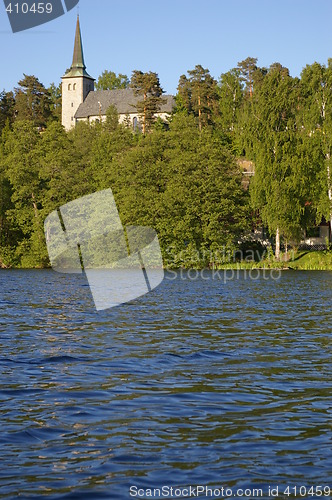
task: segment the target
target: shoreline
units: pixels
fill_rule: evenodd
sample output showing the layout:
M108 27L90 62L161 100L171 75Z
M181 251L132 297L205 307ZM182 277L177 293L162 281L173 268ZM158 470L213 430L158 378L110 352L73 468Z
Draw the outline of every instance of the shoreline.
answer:
M294 255L292 259L277 261L272 258L266 259L259 261L249 261L228 262L221 264L207 264L198 262L195 264L183 262L179 265L165 264L163 268L165 271L196 270L224 271L231 270L259 270L266 271L270 270L287 271L332 271L332 250L323 250L325 251L300 252ZM5 264L0 260L0 270L17 269L21 270L36 269L52 269L51 266L35 265L25 267L18 265Z

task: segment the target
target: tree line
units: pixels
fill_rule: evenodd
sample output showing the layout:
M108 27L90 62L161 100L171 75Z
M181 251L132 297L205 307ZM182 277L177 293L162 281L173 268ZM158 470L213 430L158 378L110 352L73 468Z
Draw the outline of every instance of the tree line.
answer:
M92 124L80 123L71 131L65 132L61 125L61 87L52 84L47 90L35 76L25 75L13 91L0 93L0 262L5 266L48 266L48 260L43 231L43 221L50 212L68 201L101 189L112 187L123 224L153 226L158 232L166 265L212 265L223 259L220 248L237 249L244 234L263 224L275 239L275 252L278 259L282 240L295 245L301 238L304 230L309 230L323 220L331 221L332 75L332 59L326 66L316 63L305 66L299 78L290 76L288 69L276 62L268 68L258 67L256 58L247 58L217 80L200 65L180 76L174 111L168 123L155 118L155 113L163 102L162 90L157 73L134 71L131 79L124 75L105 70L96 82L96 88L102 90L132 87L141 98L138 111L142 118L143 130L139 132L119 124L116 109L109 108L105 122ZM251 178L249 190L245 188L238 160L242 158L250 160L255 164L255 175Z

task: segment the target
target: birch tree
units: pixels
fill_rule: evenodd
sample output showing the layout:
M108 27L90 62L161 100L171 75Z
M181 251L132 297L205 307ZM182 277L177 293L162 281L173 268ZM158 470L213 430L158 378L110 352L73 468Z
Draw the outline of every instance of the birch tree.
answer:
M329 59L327 67L316 62L305 67L301 75L302 104L301 113L303 132L306 144L306 151L313 147L316 149L316 156L315 163L317 180L315 184L317 189L316 195L317 219L316 223L320 223L322 217L330 221L330 227L332 230L332 117L330 112L332 105L332 59Z

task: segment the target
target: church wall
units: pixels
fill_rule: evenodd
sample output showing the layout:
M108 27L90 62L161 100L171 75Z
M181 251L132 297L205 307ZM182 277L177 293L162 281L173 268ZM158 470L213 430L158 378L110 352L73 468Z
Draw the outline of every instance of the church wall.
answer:
M90 91L94 90L94 85L93 80L87 78L81 77L69 77L63 78L62 85L62 124L65 128L67 130L75 126L75 120L74 116L79 106L85 99L89 92Z
M129 124L135 129L137 125L140 129L141 124L140 115L136 113L131 113L129 114L119 114L119 123L122 124L122 123ZM86 118L80 118L75 121L87 121L90 123L92 123L100 120L100 116L98 115L94 115ZM170 115L167 113L156 113L156 115L155 116L160 118L165 121L168 121ZM102 122L106 121L106 115L101 115L101 119Z

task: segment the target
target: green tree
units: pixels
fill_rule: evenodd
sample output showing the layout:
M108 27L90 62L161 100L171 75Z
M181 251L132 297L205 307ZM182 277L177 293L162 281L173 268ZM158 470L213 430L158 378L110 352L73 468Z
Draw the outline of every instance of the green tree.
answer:
M276 248L275 255L278 260L280 256L280 239L282 235L287 239L299 237L303 222L302 218L308 193L307 181L303 171L303 163L299 155L297 113L299 94L299 81L290 77L287 69L273 64L253 96L253 104L255 112L251 116L251 126L248 132L252 135L255 164L255 173L250 186L251 196L253 207L259 209L263 223L267 225L271 233L276 234Z
M18 82L19 87L15 88L15 94L17 117L18 120L31 120L35 126L41 127L45 127L51 113L50 106L51 104L49 92L45 88L43 84L34 76L24 75L24 78Z
M80 172L79 165L75 160L79 152L73 154L74 148L73 140L70 134L66 133L64 129L59 122L51 122L42 134L36 150L36 154L38 159L38 176L42 184L43 190L41 204L42 215L43 219L52 211L75 198L77 188L81 185Z
M13 92L8 92L2 91L0 94L0 134L5 126L7 121L11 126L13 122L15 115L15 101Z
M243 102L243 92L238 69L233 69L226 73L221 75L218 87L219 103L219 112L220 116L219 121L224 132L234 135L235 128L239 118Z
M95 143L101 132L101 123L90 124L85 122L80 122L67 134L71 142L71 159L70 168L68 173L72 180L70 186L72 186L71 193L71 200L90 193L92 189L92 163L94 147Z
M161 87L158 75L153 72L144 73L141 71L135 70L132 75L130 87L134 89L135 94L141 98L135 107L142 118L142 128L143 134L151 130L156 118L156 114L160 109L161 105L166 101L161 97L164 91Z
M100 76L99 76L97 81L95 85L96 90L104 90L123 89L128 88L130 83L127 75L121 74L121 73L117 75L116 73L112 71L104 70Z
M114 155L109 170L113 176L109 178L112 185L123 224L152 226L157 230L166 263L178 265L188 265L194 262L198 265L210 265L222 254L221 247L226 246L233 246L237 236L246 224L246 195L241 185L241 175L234 159L208 129L200 132L193 116L186 116L180 113L174 116L168 131L158 130L141 138L136 145L120 156Z
M53 83L52 82L49 88L48 87L48 91L50 98L50 109L52 118L59 122L61 122L62 109L62 87L61 83L57 86Z
M244 60L238 63L238 68L244 87L246 93L252 98L254 87L255 74L257 70L257 58L248 57Z
M308 167L311 177L315 181L311 182L312 193L309 199L311 205L315 207L317 211L316 222L320 223L322 217L330 221L330 226L332 230L332 118L329 110L332 105L332 60L329 59L327 67L316 62L311 65L307 65L302 72L301 77L301 101L299 108L301 119L303 148L306 152L305 158L308 158L308 152L311 152L312 162Z
M218 100L217 83L210 74L208 69L204 69L201 65L196 65L194 69L188 71L188 78L184 75L181 76L179 80L177 102L180 109L187 109L187 113L192 113L197 117L199 130L202 131L202 128L207 125L211 125L218 109L217 104Z
M111 112L107 116L107 120L101 124L98 135L94 141L91 153L91 159L89 175L91 184L93 190L97 190L111 188L119 181L123 186L124 191L128 185L129 180L124 178L119 163L121 157L125 155L127 151L135 146L137 142L137 136L127 127L123 124L119 124L117 120L117 115L111 107Z
M32 121L17 121L9 135L5 144L5 155L4 162L7 177L10 182L12 192L11 199L13 207L7 210L6 214L13 227L20 231L21 236L16 243L16 254L23 266L37 265L48 261L43 232L43 218L41 213L44 188L44 184L39 175L39 160L37 152L37 147L41 138Z
M184 112L184 111L188 114L192 112L191 99L191 88L190 83L186 75L182 74L180 77L177 89L178 91L176 98L176 111L179 112Z
M7 122L2 131L0 138L0 268L9 266L14 263L13 257L16 243L20 233L19 229L12 224L8 217L8 211L14 207L11 199L12 195L12 189L7 175L6 152L6 143L10 134L9 120Z

